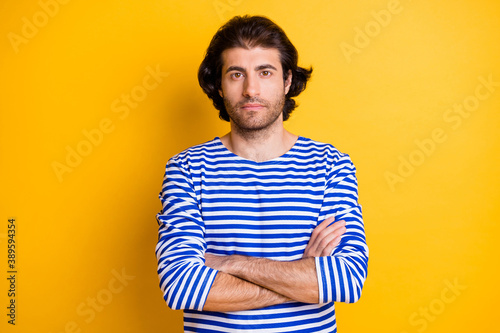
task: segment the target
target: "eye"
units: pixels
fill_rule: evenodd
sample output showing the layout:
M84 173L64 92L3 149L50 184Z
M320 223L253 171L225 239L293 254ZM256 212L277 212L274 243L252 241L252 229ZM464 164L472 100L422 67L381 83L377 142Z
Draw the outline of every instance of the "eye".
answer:
M234 73L233 73L229 76L232 78L233 78L237 79L242 77L243 75L242 73L236 72Z
M272 75L273 74L269 71L263 71L262 70L261 75L267 77Z

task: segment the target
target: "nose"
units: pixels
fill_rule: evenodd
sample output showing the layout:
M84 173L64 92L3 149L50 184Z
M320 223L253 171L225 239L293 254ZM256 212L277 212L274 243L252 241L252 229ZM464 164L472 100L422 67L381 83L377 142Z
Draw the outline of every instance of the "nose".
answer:
M243 95L246 97L250 97L259 96L260 94L260 85L257 77L253 76L254 75L249 75L245 80L244 84Z

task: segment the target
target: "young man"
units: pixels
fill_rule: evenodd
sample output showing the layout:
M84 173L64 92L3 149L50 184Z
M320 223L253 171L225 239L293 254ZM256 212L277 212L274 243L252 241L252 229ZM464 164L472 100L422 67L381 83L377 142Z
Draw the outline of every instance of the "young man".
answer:
M160 197L164 208L157 216L159 226L159 239L156 251L161 288L169 308L184 310L184 328L186 332L336 332L335 302L354 302L358 300L367 274L368 251L357 193L355 169L348 155L342 154L331 145L317 142L288 132L283 125L295 107L293 98L303 91L312 71L297 66L297 51L280 28L267 18L246 16L232 18L213 37L199 71L199 83L219 111L220 118L230 122L231 131L226 135L189 149L169 159Z

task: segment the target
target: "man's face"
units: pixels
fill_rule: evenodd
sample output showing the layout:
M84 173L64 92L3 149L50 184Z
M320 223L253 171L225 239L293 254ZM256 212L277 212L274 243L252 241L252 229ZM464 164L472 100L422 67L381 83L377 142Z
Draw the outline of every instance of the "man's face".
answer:
M292 77L289 73L286 83L283 79L283 73L278 50L256 47L251 49L233 48L225 50L222 54L223 61L221 87L219 92L222 97L231 122L232 129L248 132L263 130L275 126L282 126L282 113L286 94L289 90Z

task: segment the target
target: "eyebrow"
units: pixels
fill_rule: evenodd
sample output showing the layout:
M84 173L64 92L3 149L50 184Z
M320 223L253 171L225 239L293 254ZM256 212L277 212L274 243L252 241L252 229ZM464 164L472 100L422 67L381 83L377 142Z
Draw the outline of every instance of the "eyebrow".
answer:
M257 66L254 70L257 71L259 71L265 69L272 69L277 71L277 68L274 66L270 64L265 64ZM226 74L227 73L231 71L235 71L246 72L246 71L243 67L237 66L231 66L226 70Z

